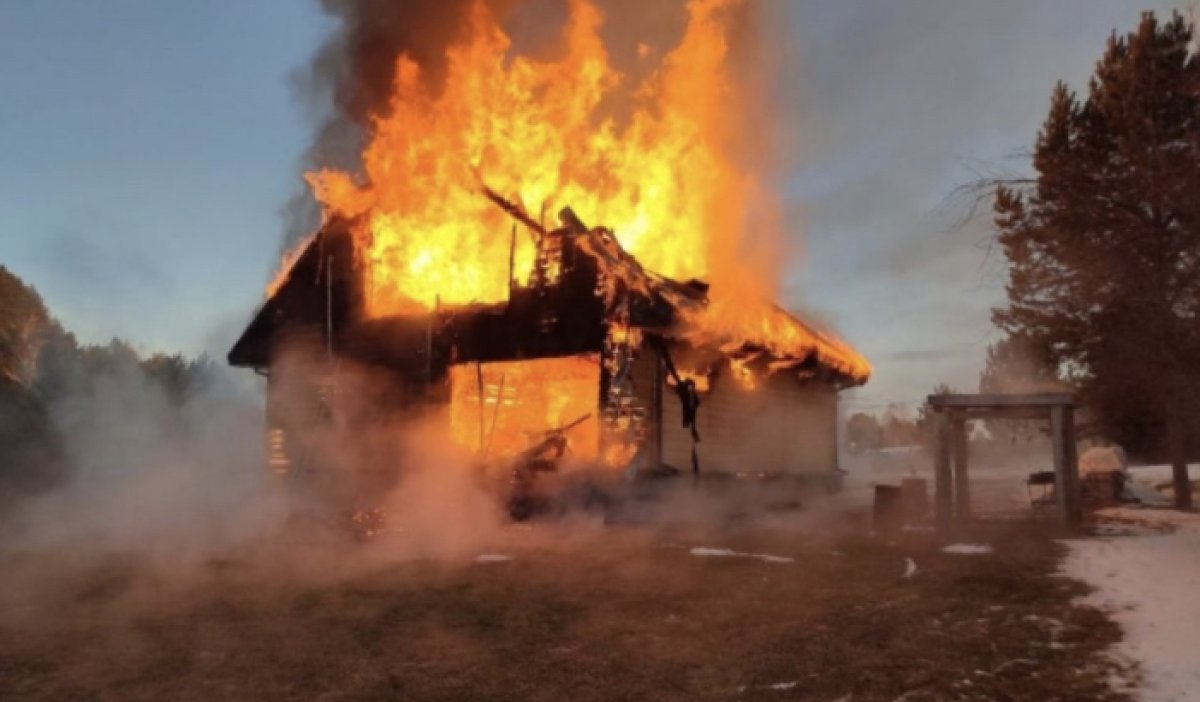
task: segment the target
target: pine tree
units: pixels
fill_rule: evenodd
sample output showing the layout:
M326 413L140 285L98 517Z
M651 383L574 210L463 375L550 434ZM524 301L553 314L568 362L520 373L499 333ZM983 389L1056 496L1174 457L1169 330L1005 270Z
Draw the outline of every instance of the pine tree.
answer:
M1032 186L1001 186L996 190L995 215L999 241L1010 264L1007 307L993 311L999 327L1045 344L1053 361L1081 387L1084 397L1111 430L1138 416L1156 429L1141 440L1161 437L1174 468L1176 501L1180 507L1190 507L1187 467L1189 421L1200 385L1200 196L1200 58L1190 49L1195 27L1177 13L1165 24L1146 12L1134 33L1111 37L1082 100L1061 83L1053 91L1049 115L1036 140L1033 163L1037 176Z
M37 358L51 325L50 317L40 295L29 285L0 265L0 377L26 386L31 383L36 372Z
M980 376L979 391L986 394L997 393L1029 393L1062 391L1066 384L1061 380L1046 348L1034 339L1022 334L1015 334L1001 339L988 347L983 371Z

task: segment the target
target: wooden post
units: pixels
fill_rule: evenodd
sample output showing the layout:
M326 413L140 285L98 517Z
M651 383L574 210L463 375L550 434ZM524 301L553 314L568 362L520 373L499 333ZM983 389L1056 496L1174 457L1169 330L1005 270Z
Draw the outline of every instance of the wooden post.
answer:
M517 286L514 278L516 229L514 222L511 233L508 267L509 299L511 300L512 289Z
M936 437L935 464L935 515L938 528L942 529L948 526L952 518L953 503L951 462L950 451L950 423L945 411L937 411L935 415Z
M1063 407L1063 428L1066 463L1068 468L1067 474L1071 489L1067 519L1072 526L1079 526L1083 520L1081 504L1081 496L1076 437L1074 421L1074 407L1069 405Z
M429 403L432 399L433 373L433 360L432 356L433 348L434 326L437 314L440 307L440 293L435 296L435 306L433 311L429 315L427 319L425 354L425 401Z
M334 258L331 254L327 259L324 273L326 278L326 334L327 350L329 358L333 360L334 354L334 334L333 330L334 326L333 315L333 270Z
M655 353L652 357L654 364L653 387L653 410L651 414L653 423L652 439L653 443L653 466L657 468L663 466L663 414L665 375L662 359ZM649 353L649 348L643 344L643 353Z
M481 362L477 361L476 366L477 394L478 398L479 430L478 450L482 455L485 441L485 393Z
M1064 524L1070 527L1078 526L1082 522L1074 431L1073 407L1066 405L1057 405L1051 408L1051 429L1056 480L1056 495L1061 518Z
M952 441L953 471L955 502L955 517L960 522L965 522L969 520L971 515L971 503L968 470L968 440L965 420L960 413L955 413L952 420Z

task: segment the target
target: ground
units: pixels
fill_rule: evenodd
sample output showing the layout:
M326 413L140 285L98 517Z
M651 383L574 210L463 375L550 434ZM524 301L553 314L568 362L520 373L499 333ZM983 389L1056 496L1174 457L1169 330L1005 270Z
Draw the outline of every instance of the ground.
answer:
M1069 552L1063 564L1062 573L1095 586L1096 590L1083 601L1105 609L1122 628L1123 638L1113 651L1121 660L1135 661L1143 672L1140 698L1147 701L1180 702L1200 699L1200 658L1195 649L1195 623L1200 620L1200 600L1196 596L1200 583L1200 515L1138 505L1102 510L1097 516L1101 520L1096 529L1100 538L1069 540ZM1170 470L1167 465L1131 469L1134 479L1144 488L1170 484ZM1191 466L1193 477L1200 466Z
M338 560L236 555L206 561L184 574L116 557L62 563L47 553L8 551L0 564L13 587L0 602L0 700L199 700L697 700L1126 700L1107 685L1119 666L1104 651L1121 636L1118 627L1096 608L1078 601L1088 588L1056 573L1064 548L1046 521L991 521L951 540L991 546L991 553L960 555L942 550L946 543L923 531L873 535L864 510L825 515L819 525L753 520L703 527L655 527L590 523L506 527L487 551L450 560L390 560L371 543L338 545Z

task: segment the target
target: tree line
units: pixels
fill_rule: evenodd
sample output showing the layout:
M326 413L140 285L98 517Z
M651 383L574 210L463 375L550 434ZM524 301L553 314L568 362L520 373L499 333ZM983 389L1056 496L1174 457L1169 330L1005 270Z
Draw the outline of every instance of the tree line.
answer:
M1033 144L1032 177L984 181L976 190L992 200L996 238L1008 265L1007 303L993 310L993 323L1007 335L990 348L979 389L985 392L1026 392L1060 388L1075 391L1086 430L1094 437L1121 445L1132 458L1171 463L1177 506L1192 506L1187 461L1200 459L1200 62L1195 25L1176 12L1166 21L1146 12L1133 32L1112 34L1082 94L1060 82L1051 93L1048 114Z
M1047 369L1077 391L1099 434L1125 447L1131 455L1172 463L1178 506L1191 507L1187 462L1200 454L1200 129L1200 57L1195 49L1195 25L1176 12L1165 22L1146 12L1135 30L1125 35L1112 34L1083 95L1060 82L1051 95L1049 112L1033 146L1034 179L996 183L994 190L994 219L999 244L1009 264L1008 304L993 311L994 323L1013 338L1024 340Z
M89 412L96 404L79 401L132 384L165 397L167 407L180 408L188 399L210 387L218 375L216 366L208 357L189 358L180 353L141 355L130 343L116 338L103 345L83 344L50 313L38 292L0 264L0 504L8 494L32 492L52 486L67 475L69 462L63 435L73 421L85 419L71 416L87 407Z

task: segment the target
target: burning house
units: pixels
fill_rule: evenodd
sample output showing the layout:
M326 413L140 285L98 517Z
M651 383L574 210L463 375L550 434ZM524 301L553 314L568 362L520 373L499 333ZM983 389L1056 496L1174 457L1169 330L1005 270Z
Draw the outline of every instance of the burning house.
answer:
M435 96L422 79L422 66L404 54L396 59L390 103L370 120L360 175L320 169L307 177L325 213L324 224L295 254L268 291L268 297L229 354L229 363L265 373L272 463L283 472L309 460L303 442L314 423L332 421L337 395L354 394L360 421L437 418L456 443L486 460L549 467L567 450L578 460L626 472L796 476L826 483L837 481L837 392L867 381L871 367L847 344L765 301L764 272L741 260L748 214L763 209L763 190L730 153L734 113L726 61L729 2L692 3L682 40L635 95L654 104L635 106L620 130L600 107L620 82L596 33L603 19L591 2L572 2L561 60L545 62L512 55L508 37L480 3L466 21L465 39L447 49L444 84ZM364 370L371 380L348 390L342 368ZM289 358L303 357L303 373L284 372Z
M265 372L268 378L268 415L275 443L273 459L280 467L291 464L287 437L306 428L287 425L285 417L306 415L280 407L287 396L272 380L272 364L285 349L306 348L311 355L328 354L328 372L312 379L310 416L319 416L321 399L334 391L336 364L345 360L376 369L386 381L374 408L383 413L428 412L431 405L448 418L451 435L465 447L509 457L538 445L527 437L552 434L570 425L572 449L582 458L622 467L805 476L828 481L836 476L837 392L866 381L868 366L851 348L776 307L745 313L760 315L761 333L737 338L710 319L706 285L698 281L679 282L646 270L622 248L609 229L588 227L568 208L559 213L561 226L548 230L493 193L487 194L528 230L536 242L536 256L529 284L512 282L507 301L488 304L440 305L425 314L369 315L349 222L333 220L310 242L229 353L229 363Z

